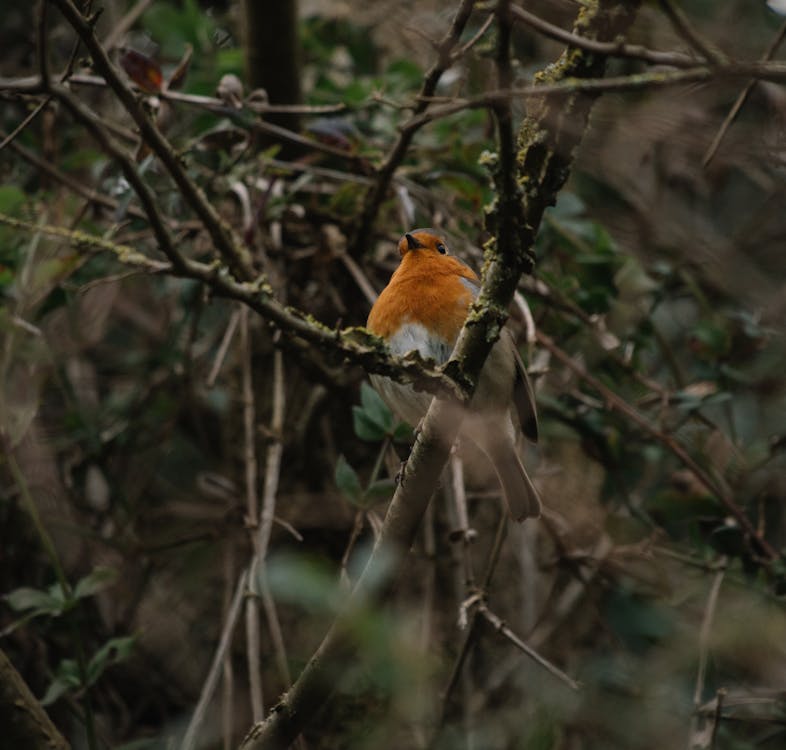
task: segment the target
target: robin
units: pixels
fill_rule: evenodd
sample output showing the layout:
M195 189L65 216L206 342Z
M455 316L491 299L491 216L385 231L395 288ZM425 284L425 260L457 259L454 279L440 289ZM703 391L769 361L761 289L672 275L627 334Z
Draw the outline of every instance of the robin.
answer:
M369 330L385 339L392 354L400 356L414 350L440 364L445 363L451 355L472 303L479 293L480 282L473 270L450 254L444 238L431 229L418 229L405 234L399 242L400 264L372 308L367 323ZM511 518L518 521L541 515L541 501L516 451L516 440L519 426L527 438L536 443L538 435L537 419L533 392L510 331L506 327L489 354L480 375L478 384L461 429L461 436L471 439L490 459L498 476ZM427 412L432 396L383 376L371 375L372 384L393 412L406 422L416 425Z

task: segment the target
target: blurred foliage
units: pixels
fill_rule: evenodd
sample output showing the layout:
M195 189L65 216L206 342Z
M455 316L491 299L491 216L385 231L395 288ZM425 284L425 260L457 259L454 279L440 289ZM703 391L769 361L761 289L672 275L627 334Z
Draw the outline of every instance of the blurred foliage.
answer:
M715 748L783 748L786 564L768 563L721 504L672 453L539 346L526 346L540 410L541 443L527 458L550 513L547 520L508 531L487 603L513 630L584 685L576 694L530 662L491 627L480 626L457 688L442 698L465 634L455 624L467 595L465 550L477 576L486 566L498 520L497 481L468 445L463 448L473 543L462 546L449 480L444 482L389 607L361 607L353 620L354 658L334 680L342 701L306 735L309 748L424 747L434 733L436 748L660 748L686 745L693 721L712 721L715 700L722 700ZM79 719L89 692L101 746L169 748L191 715L211 660L234 586L252 551L246 510L241 351L232 303L212 298L193 282L131 272L113 259L0 226L2 493L0 497L0 644L77 748L85 742ZM783 284L782 137L772 112L783 114L782 93L768 84L757 87L707 171L700 159L741 87L735 83L600 99L571 181L547 215L537 241L537 275L521 282L536 327L731 490L734 500L778 552L786 550L786 398ZM202 108L158 100L157 121L217 210L241 233L282 299L329 325L363 325L370 306L341 259L374 166L385 156L434 56L421 34L440 38L450 16L440 4L351 4L351 13L316 2L305 7L301 23L306 101L348 106L342 114L309 116L304 134L347 153L310 150L284 163L276 146L262 151L250 113L216 114ZM335 378L285 347L286 418L282 435L271 432L274 335L263 320L251 327L260 497L268 446L281 438L284 451L266 578L278 609L291 673L296 676L318 644L370 550L411 431L396 421L357 369L341 366ZM488 113L473 109L436 121L418 133L384 205L362 272L379 291L397 262L395 241L406 227L443 227L456 254L480 269L484 206L494 197L481 154L494 149L494 125ZM14 141L117 203L110 209L87 203L10 147L0 150L0 212L30 221L79 228L160 257L121 171L63 111L47 110ZM212 97L223 74L243 75L237 5L159 1L152 3L125 40L170 79L189 47L193 50L181 91ZM704 33L738 59L757 59L778 27L774 14L733 1L683 3ZM139 151L139 164L187 257L212 259L214 248L155 159ZM10 3L3 32L9 75L34 71L34 28L31 4ZM445 76L438 95L477 94L494 86L488 36ZM244 637L233 640L232 742L238 742L250 724ZM677 39L654 5L643 10L631 41L671 50ZM21 500L29 491L50 534L73 591L63 592ZM553 60L560 47L518 29L519 78ZM104 91L75 88L135 150L127 119ZM260 645L266 706L285 689L266 629ZM50 26L53 71L66 64L74 37L56 16ZM217 698L205 723L203 747L221 747L221 704ZM0 111L3 132L14 129L33 105L15 98ZM542 2L536 10L564 26L570 22L564 3ZM724 570L716 609L702 637L711 585ZM111 2L98 27L103 36L128 7ZM708 653L704 689L694 698L701 649ZM466 40L482 27L480 14L465 31ZM13 452L26 486L9 471Z

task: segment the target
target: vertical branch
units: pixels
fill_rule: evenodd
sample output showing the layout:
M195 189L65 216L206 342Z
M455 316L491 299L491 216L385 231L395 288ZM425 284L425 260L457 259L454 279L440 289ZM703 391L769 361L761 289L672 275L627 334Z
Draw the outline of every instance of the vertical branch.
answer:
M244 570L239 578L231 605L227 614L219 642L208 675L202 688L201 694L180 746L180 750L192 750L196 745L197 734L207 712L208 707L213 696L221 673L225 656L228 652L235 626L241 610L248 579L247 571Z
M703 726L706 720L699 713L702 703L702 696L704 691L711 629L714 620L721 587L726 572L727 558L723 556L719 563L719 568L715 575L710 589L699 635L699 660L693 698L694 708L688 744L689 750L708 747L709 743L704 740L705 732ZM716 724L713 724L709 734L712 735Z
M223 746L224 750L230 750L232 744L234 709L234 675L231 652L228 648L222 660L222 690L221 701ZM227 621L232 605L232 584L235 574L234 542L230 539L225 545L224 552L224 587L223 620Z
M244 451L246 511L246 521L249 528L252 541L253 553L249 569L249 595L246 601L245 610L247 662L252 714L255 721L261 720L264 710L261 674L260 630L259 617L259 590L257 574L259 555L259 522L257 492L258 472L255 443L255 424L256 420L252 373L252 359L249 332L249 312L247 307L242 307L240 321L240 334Z
M49 0L39 0L38 7L36 51L38 65L41 75L42 86L45 90L49 88L50 82L50 71L48 59L47 22L47 12L49 4Z
M256 575L259 585L269 631L272 639L280 677L286 688L290 686L291 680L283 637L274 601L268 585L266 560L272 526L275 514L275 509L283 451L283 435L285 408L285 378L282 352L277 349L274 353L273 374L272 415L270 429L272 440L267 450L261 519L258 532L257 549L257 566Z

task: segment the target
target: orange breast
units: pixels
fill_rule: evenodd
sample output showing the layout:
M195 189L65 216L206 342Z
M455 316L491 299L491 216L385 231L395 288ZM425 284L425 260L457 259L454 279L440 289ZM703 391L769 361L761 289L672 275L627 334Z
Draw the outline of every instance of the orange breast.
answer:
M403 323L418 323L453 346L465 319L474 296L461 278L477 282L477 277L474 272L459 261L449 256L439 256L429 253L410 252L404 256L400 265L373 307L369 316L367 326L371 331L385 338L392 336Z

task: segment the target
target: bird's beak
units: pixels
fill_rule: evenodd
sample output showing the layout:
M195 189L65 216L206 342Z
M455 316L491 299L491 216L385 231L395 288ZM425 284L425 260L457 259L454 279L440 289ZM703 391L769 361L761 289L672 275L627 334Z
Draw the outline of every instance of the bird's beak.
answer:
M420 241L419 241L411 234L407 233L405 236L409 250L412 250L425 247Z

